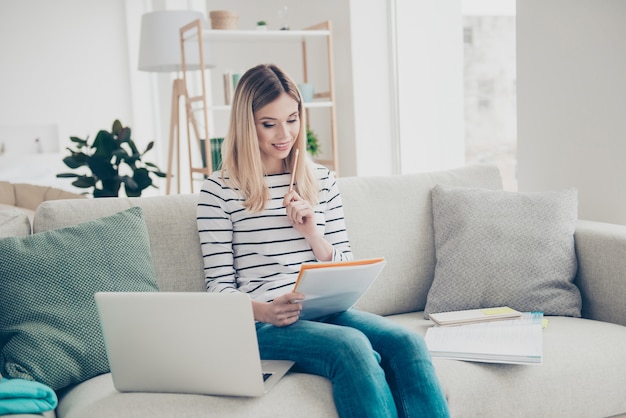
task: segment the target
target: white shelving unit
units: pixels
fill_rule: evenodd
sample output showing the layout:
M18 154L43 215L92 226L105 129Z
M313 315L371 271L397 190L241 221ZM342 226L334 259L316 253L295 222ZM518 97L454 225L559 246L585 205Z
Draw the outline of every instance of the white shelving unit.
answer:
M309 81L308 66L307 42L316 39L326 40L327 62L328 91L316 92L314 96L314 101L304 103L304 107L307 112L306 119L310 125L310 109L327 109L330 113L330 159L317 161L337 173L338 168L336 130L334 77L331 22L327 21L301 30L220 30L202 29L202 21L198 20L181 27L180 36L182 59L183 78L185 86L185 97L188 133L188 146L191 150L191 136L195 136L198 149L201 149L200 143L202 138L210 138L210 118L225 118L231 108L229 104L211 104L208 99L209 92L207 86L205 71L201 71L200 83L202 91L197 95L190 95L189 82L189 76L186 65L185 48L186 43L191 42L197 43L201 66L204 68L203 43L233 42L254 44L259 43L300 42L302 50L302 79L305 83ZM192 168L190 159L190 175L197 173L208 175L213 171L210 146L206 146L205 154L206 167ZM203 130L199 129L195 114L200 111L202 120Z

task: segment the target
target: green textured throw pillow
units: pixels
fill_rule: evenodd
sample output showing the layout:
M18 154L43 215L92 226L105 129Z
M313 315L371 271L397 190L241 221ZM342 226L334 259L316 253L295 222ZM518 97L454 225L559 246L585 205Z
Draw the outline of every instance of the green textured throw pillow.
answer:
M0 238L0 365L3 374L11 377L38 381L56 390L110 371L93 293L100 291L158 291L147 230L140 208L135 207L116 214L73 226L22 237Z

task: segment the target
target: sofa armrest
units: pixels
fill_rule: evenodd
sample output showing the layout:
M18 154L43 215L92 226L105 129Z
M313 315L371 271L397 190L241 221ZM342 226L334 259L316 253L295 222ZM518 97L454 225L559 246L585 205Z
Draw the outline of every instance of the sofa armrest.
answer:
M577 226L575 234L576 251L578 262L578 270L576 281L582 296L582 315L586 318L614 323L626 326L626 304L624 299L626 295L626 226L599 222L579 220Z

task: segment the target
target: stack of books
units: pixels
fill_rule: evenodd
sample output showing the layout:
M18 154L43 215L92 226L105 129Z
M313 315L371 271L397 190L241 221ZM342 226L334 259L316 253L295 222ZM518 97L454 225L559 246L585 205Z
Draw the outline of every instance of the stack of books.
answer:
M470 361L513 364L541 364L543 360L543 314L539 312L523 313L507 307L497 307L499 308L481 309L430 314L430 318L436 325L428 329L425 337L431 356L452 359Z

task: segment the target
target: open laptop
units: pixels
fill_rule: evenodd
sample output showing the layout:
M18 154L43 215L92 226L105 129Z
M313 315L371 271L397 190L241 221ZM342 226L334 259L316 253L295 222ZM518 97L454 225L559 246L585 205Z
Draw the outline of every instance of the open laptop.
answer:
M278 360L261 361L258 346L250 298L243 294L220 294L197 292L97 292L95 296L114 385L119 392L161 392L240 396L259 396L270 390L289 370L294 362Z

